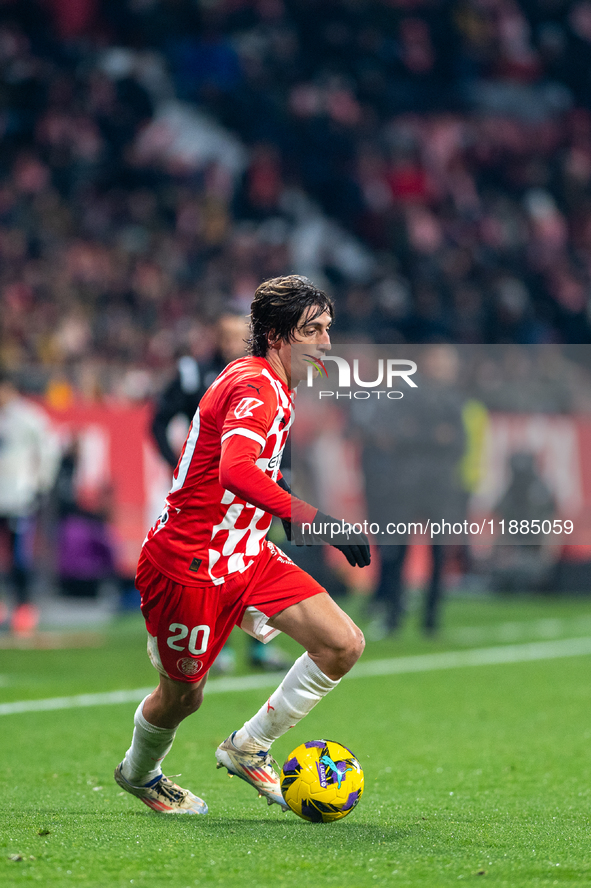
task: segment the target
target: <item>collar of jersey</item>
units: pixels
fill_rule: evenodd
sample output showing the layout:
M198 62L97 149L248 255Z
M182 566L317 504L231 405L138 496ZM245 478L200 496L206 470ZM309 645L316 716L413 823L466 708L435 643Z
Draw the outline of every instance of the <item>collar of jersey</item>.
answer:
M281 385L288 396L290 396L295 390L288 387L286 382L280 377L266 358L261 357L257 356L257 360L258 359L264 362L264 366L273 376Z

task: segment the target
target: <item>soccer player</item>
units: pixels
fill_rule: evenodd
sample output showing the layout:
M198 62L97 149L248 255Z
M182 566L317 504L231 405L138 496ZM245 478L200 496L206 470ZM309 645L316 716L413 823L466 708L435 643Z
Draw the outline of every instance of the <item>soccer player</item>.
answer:
M190 423L204 394L220 373L230 362L244 356L247 336L247 318L242 314L226 310L217 320L216 328L217 348L210 361L200 364L190 355L183 355L178 362L178 372L158 397L152 424L152 433L160 454L174 471L178 461L178 455L174 453L168 438L168 429L173 417L182 416ZM270 671L286 670L290 664L283 652L272 645L267 645L252 637L249 646L249 658L251 665ZM218 673L230 672L234 667L234 654L228 642L219 654L212 670Z
M332 519L292 495L279 472L281 457L292 421L296 385L308 372L307 358L321 358L330 347L329 329L335 312L330 298L305 278L294 275L267 280L258 287L251 308L250 356L232 362L206 392L194 416L163 511L144 542L136 578L148 631L148 654L161 675L157 689L143 700L135 714L132 744L115 772L116 783L155 810L168 813L205 814L206 803L162 774L161 763L171 747L179 723L200 707L208 671L235 624L264 641L282 630L306 648L272 696L245 725L232 733L216 750L217 764L250 784L269 801L285 808L276 765L269 752L272 742L298 723L349 671L362 653L364 642L361 631L320 585L265 537L274 514L280 517L292 537L306 540L307 523L317 530L316 538L340 548L351 565L364 566L370 563L368 537L352 532L333 539L326 531Z

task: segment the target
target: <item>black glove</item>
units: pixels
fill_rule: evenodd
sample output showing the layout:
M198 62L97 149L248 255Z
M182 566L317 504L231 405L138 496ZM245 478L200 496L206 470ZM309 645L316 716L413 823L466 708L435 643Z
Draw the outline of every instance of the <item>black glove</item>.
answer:
M312 533L314 540L321 540L342 552L351 566L364 567L370 565L371 557L368 537L363 532L359 533L352 532L351 525L318 511L312 523L312 529L322 527L321 533Z
M290 521L286 519L281 519L285 534L288 541L292 541L292 525ZM289 486L283 477L282 477L277 480L278 486L291 495L291 490Z
M343 523L347 528L347 524L318 511L312 524L318 528L321 524L323 532L319 534L308 531L304 532L301 525L294 524L286 519L281 519L287 540L298 546L310 546L322 541L340 550L345 556L351 566L368 566L371 560L371 556L368 537L363 533L343 532ZM283 477L276 482L282 489L291 495L291 489ZM337 529L341 527L341 533ZM331 531L335 531L334 535Z
M326 543L341 551L345 556L351 566L365 567L369 565L371 560L369 541L364 532L356 533L349 529L351 525L318 511L315 516L310 528L295 524L290 527L292 541L298 546L304 545L308 546L316 544L321 541Z

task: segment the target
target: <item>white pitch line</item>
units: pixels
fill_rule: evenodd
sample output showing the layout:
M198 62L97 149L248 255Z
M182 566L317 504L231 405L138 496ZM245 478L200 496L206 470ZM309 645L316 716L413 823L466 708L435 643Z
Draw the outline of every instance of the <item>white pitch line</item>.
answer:
M357 665L348 678L365 677L440 670L471 666L494 665L580 656L591 654L591 636L553 641L499 646L387 659L366 661Z
M585 637L515 645L510 645L365 661L358 664L345 678L350 679L433 671L474 666L497 665L591 655L591 637ZM146 688L32 700L18 701L0 704L0 716L24 713L101 706L139 701L152 691L153 687ZM207 683L206 694L253 690L276 686L282 673L269 674L214 679Z
M505 622L493 626L489 625L465 626L446 630L446 637L453 642L472 647L480 643L517 643L538 640L550 640L563 638L578 633L587 633L591 631L591 614L587 616L578 616L574 618L542 618L534 620Z

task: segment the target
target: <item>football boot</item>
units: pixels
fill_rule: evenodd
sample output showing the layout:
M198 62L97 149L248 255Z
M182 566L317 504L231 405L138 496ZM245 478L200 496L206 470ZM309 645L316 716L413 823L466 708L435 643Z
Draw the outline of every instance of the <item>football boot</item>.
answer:
M239 749L232 742L236 731L216 749L217 768L225 767L230 776L237 776L255 788L259 794L267 799L268 805L276 803L285 811L290 810L282 797L280 785L279 767L268 751L261 751L256 753L246 752Z
M149 783L145 785L134 785L123 776L122 763L115 769L114 778L117 784L125 791L137 797L149 807L155 811L166 814L207 814L208 810L207 804L188 790L181 788L169 778L161 774Z

